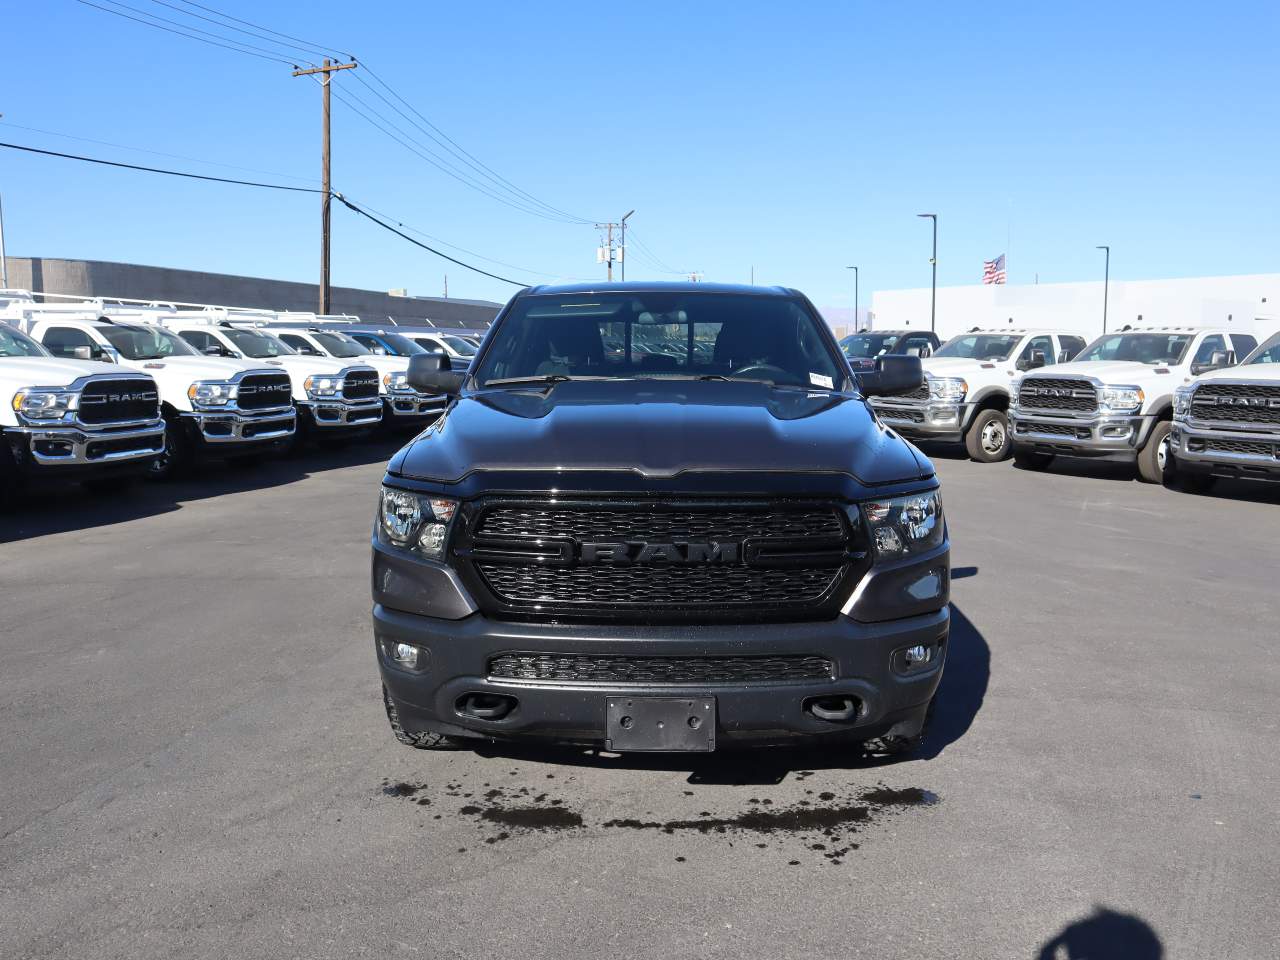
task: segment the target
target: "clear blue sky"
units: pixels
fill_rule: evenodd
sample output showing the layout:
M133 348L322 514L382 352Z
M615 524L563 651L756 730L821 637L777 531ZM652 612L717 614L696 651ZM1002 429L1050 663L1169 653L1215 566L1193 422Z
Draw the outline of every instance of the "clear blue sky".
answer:
M1113 277L1128 279L1280 271L1280 6L1275 3L1026 5L726 2L617 4L538 2L468 3L204 0L205 5L304 39L356 53L450 137L525 191L576 215L615 219L633 207L635 232L667 266L727 280L797 285L825 308L851 305L853 263L861 266L863 306L874 289L928 285L929 225L916 212L939 213L939 285L976 282L984 259L1007 251L1011 283L1077 280L1101 276L1100 242L1113 246ZM274 64L159 32L68 0L6 5L0 140L227 176L238 171L33 133L18 124L299 178L319 178L319 89ZM0 151L0 182L9 254L94 258L306 280L317 276L319 198L167 179ZM333 187L452 244L550 276L597 277L595 229L533 218L470 190L426 164L335 102ZM451 296L503 299L514 289L439 261L335 206L333 271L336 284L438 295L447 271ZM662 276L633 249L628 278ZM122 1L175 20L182 15L151 0ZM475 260L477 264L531 283L544 277ZM336 86L378 103L346 73Z

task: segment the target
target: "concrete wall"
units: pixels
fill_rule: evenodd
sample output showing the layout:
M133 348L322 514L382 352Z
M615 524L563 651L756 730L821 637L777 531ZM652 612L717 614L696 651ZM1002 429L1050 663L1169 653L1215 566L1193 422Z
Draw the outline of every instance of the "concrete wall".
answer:
M311 284L122 263L44 258L6 257L9 287L47 293L89 297L111 297L284 310L316 311L318 304L318 286ZM383 292L332 287L332 312L356 315L369 322L379 322L389 316L402 323L420 322L427 317L437 325L481 329L495 317L501 305L489 301L393 296Z
M1126 326L1177 325L1198 326L1220 325L1256 335L1260 340L1280 329L1280 273L1145 281L1110 281L1108 301L1108 330L1116 330ZM975 326L1057 328L1074 331L1090 339L1102 333L1103 281L1031 285L972 285L937 289L937 331L944 339ZM929 328L930 288L874 292L872 299L872 325L876 328Z

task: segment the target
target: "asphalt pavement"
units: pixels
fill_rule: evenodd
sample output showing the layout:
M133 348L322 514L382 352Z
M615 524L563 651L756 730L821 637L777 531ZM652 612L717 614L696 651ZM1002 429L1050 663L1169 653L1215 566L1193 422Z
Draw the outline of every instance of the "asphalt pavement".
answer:
M384 441L252 468L212 466L201 478L105 498L70 489L29 498L0 524L0 958L212 957L649 958L1206 958L1252 960L1280 955L1280 819L1276 711L1280 490L1229 485L1206 497L1139 484L1120 467L1081 464L1038 474L936 452L953 542L955 631L936 724L919 758L875 765L849 753L773 750L695 758L596 755L586 751L500 748L446 753L417 752L394 741L382 710L369 626L368 538L379 478L392 446Z

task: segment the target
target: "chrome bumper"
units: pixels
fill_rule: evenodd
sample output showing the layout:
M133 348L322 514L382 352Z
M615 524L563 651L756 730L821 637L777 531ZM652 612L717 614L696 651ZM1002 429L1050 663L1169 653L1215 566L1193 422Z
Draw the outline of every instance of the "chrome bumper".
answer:
M1155 421L1155 417L1132 414L1093 414L1081 417L1025 410L1014 407L1010 411L1011 434L1014 447L1029 448L1069 456L1131 460L1143 445Z
M356 401L332 400L310 401L299 405L306 407L310 412L313 424L318 428L341 428L372 425L382 421L383 405L381 397L374 397L369 399Z
M249 412L235 410L182 412L181 416L192 421L201 439L210 444L264 441L291 436L296 430L296 415L292 406Z
M1270 432L1255 429L1233 430L1197 428L1184 421L1175 420L1170 439L1170 448L1180 466L1195 465L1205 468L1224 466L1251 468L1241 475L1246 476L1259 470L1280 475L1280 430Z
M164 420L157 420L119 428L89 429L77 426L57 427L8 427L4 429L25 436L30 462L36 466L53 468L125 462L153 457L164 451Z
M904 436L925 439L960 441L973 413L973 405L966 403L935 401L924 403L895 403L891 401L873 401L872 406L882 422Z
M442 412L447 404L447 398L443 396L425 396L414 394L403 394L391 393L383 396L386 415L395 418L403 418L407 419L434 415Z

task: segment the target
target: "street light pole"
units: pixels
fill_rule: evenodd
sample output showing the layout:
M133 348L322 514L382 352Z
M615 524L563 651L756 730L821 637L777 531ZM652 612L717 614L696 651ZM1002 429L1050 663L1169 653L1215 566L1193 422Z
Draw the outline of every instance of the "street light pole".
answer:
M625 283L626 253L625 235L627 219L636 211L633 209L623 216L620 221L621 229L620 251L621 273L621 280Z
M1105 250L1104 291L1104 306L1102 332L1105 335L1107 327L1107 312L1109 288L1109 263L1110 247L1107 245L1099 245L1095 248Z
M858 266L849 266L845 269L850 269L854 271L855 275L855 291L854 312L853 316L854 322L854 332L859 332L860 326L858 316L859 293L858 289L859 279L859 270Z
M936 279L937 257L937 215L930 213L918 214L918 217L931 219L933 239L932 244L932 255L930 261L932 268L931 303L931 332L935 331L936 325Z

